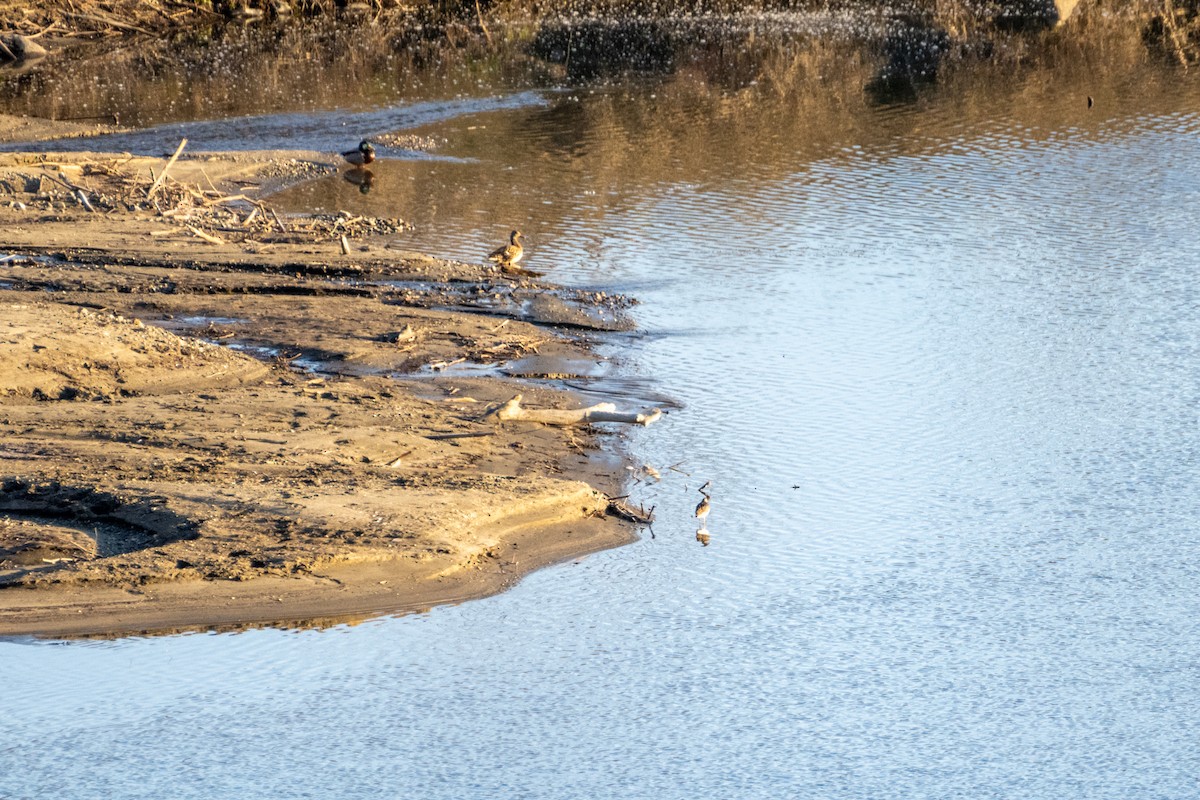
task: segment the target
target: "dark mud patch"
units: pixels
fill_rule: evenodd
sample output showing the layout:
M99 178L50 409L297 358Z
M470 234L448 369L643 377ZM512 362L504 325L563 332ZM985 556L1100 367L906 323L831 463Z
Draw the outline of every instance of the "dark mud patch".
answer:
M161 497L126 497L84 486L75 486L52 482L33 482L10 478L0 485L0 586L19 582L31 572L52 569L64 562L87 561L126 554L196 538L199 524L164 507Z

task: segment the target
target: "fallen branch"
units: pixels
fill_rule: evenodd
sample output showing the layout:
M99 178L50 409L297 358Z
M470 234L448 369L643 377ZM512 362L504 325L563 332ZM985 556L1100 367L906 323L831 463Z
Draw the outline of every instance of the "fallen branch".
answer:
M47 169L43 169L44 176L58 183L74 192L82 191L85 188L76 184L69 180L66 175L61 173L57 175ZM71 166L69 165L56 165L59 166Z
M663 412L656 408L647 413L618 412L615 405L611 403L600 403L586 408L574 410L544 409L528 409L521 406L522 395L518 394L505 403L485 414L483 420L494 419L498 421L524 421L561 426L587 424L599 422L615 422L641 425L646 426L658 420Z
M609 503L607 507L607 513L638 524L651 525L655 521L654 512L654 506L647 510L640 506L635 509L621 498L609 498Z
M183 138L174 153L169 160L148 191L147 198L152 198L160 186L169 171L183 150L187 143L187 139Z
M433 371L443 371L453 365L467 361L466 357L461 357L453 360L444 360L430 363L428 366Z
M451 440L455 439L483 437L495 435L495 431L478 431L474 432L452 433L426 435L424 438L431 440Z
M208 234L193 226L187 225L186 227L196 236L210 243L220 245L226 244L225 240L215 236Z
M144 34L154 36L154 32L141 27L122 22L105 15L67 12L66 16L87 21L96 22L120 29Z
M249 201L249 198L243 194L227 195L212 199L204 199L205 205L209 207L239 201ZM257 214L257 208L253 211Z
M91 213L97 213L96 210L89 201L85 193L82 189L77 189L76 194L82 205Z
M406 457L412 454L413 450L411 449L387 461L384 465L389 468L395 468L400 466Z

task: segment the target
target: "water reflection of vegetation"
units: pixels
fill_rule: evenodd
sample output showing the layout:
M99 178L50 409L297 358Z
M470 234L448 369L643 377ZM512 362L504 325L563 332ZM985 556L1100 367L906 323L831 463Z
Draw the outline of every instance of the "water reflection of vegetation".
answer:
M1200 0L1179 0L1167 31L1166 17L1152 15L1157 0L1140 0L1117 11L1114 0L1094 0L1061 28L1000 25L1012 3L980 2L968 18L960 0L915 0L883 6L846 2L840 12L637 15L638 2L587 3L587 13L535 17L519 4L484 4L493 33L461 27L460 36L449 27L354 24L328 19L317 23L199 29L173 42L139 42L138 47L120 47L89 61L87 73L66 63L9 80L2 93L6 111L64 119L119 114L123 123L141 125L164 121L272 112L386 105L409 98L484 93L568 82L573 84L621 81L631 72L675 75L733 92L755 85L792 92L797 84L830 85L844 96L865 90L874 102L914 101L922 87L969 70L1055 62L1102 49L1107 59L1131 64L1156 54L1187 62L1188 24L1200 20ZM1053 0L1030 0L1031 8L1055 8ZM1021 19L1054 19L1030 12Z
M386 105L410 97L451 96L480 93L545 82L545 66L519 53L487 48L479 40L453 46L416 28L399 31L325 20L303 24L260 27L227 26L193 32L171 41L144 41L88 56L85 71L76 62L60 61L0 84L1 111L62 119L118 114L122 123L143 126L168 121L263 113Z
M835 44L821 39L758 40L731 52L711 43L669 74L598 90L556 96L548 106L457 121L424 131L450 139L443 152L466 159L459 162L384 162L372 195L363 198L345 181L331 180L294 188L277 199L281 207L327 209L401 216L423 231L451 227L470 239L472 226L480 225L478 239L517 225L530 234L532 267L540 268L538 243L564 236L578 241L580 230L603 230L603 219L665 192L679 204L737 189L742 184L805 182L808 171L821 181L819 163L862 158L919 157L970 138L994 136L1008 142L1014 129L1029 145L1074 130L1114 129L1141 113L1176 112L1196 81L1147 54L1136 31L1082 39L1051 35L1018 67L999 62L944 67L939 84L919 92L912 106L881 106L863 87L875 76L879 61L852 43ZM478 259L481 251L446 254Z

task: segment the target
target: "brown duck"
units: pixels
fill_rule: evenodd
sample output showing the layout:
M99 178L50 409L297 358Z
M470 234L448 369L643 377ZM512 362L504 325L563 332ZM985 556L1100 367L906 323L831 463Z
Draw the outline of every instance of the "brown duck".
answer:
M523 235L519 230L513 230L510 235L510 243L495 250L488 255L487 259L505 268L514 267L522 258L525 253L520 241Z

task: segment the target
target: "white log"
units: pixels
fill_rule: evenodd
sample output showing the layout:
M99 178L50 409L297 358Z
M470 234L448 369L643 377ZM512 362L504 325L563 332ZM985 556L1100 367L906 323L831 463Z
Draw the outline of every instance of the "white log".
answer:
M574 410L544 409L528 409L521 406L522 395L518 394L508 401L485 415L485 419L494 418L499 421L524 421L561 426L587 424L599 422L613 422L635 424L646 426L658 420L661 416L661 410L656 408L646 413L636 412L618 412L614 403L600 403L586 408Z

